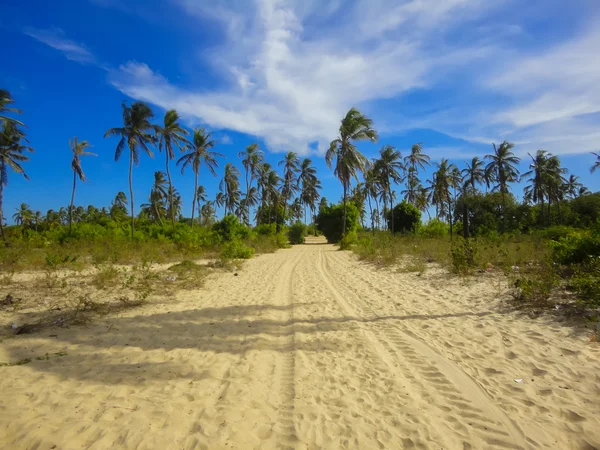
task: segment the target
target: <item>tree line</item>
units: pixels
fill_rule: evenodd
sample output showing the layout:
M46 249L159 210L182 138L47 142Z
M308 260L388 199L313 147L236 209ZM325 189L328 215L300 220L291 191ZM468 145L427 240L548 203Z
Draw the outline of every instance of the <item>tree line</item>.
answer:
M73 186L69 206L58 211L49 210L45 215L32 211L24 202L13 216L14 222L35 230L43 225L68 225L72 231L73 222L124 219L129 206L132 237L135 231L134 167L138 165L142 154L153 157L155 149L165 157L164 171L156 171L147 203L141 204L139 216L162 225L168 221L174 229L176 221L189 221L181 216L182 197L173 184L171 174L172 160L181 171L191 170L195 177L190 224L210 225L215 219L215 206L223 207L226 214L232 214L248 225L253 221L256 225L277 223L278 227L289 220L307 220L307 208L314 217L318 202L328 204L320 195L321 185L311 159L303 158L289 151L279 163L281 174L264 159L264 154L256 142L238 153L244 174L232 163L226 162L216 198L208 200L205 186L198 184L202 167L215 178L222 155L214 150L218 142L207 129L199 127L189 131L182 126L177 111L168 109L161 124L152 123L155 115L150 106L142 102L122 105L122 125L106 131L104 138L119 137L115 151L115 162L127 153L129 165L129 197L120 191L109 208L75 207L76 183L87 181L81 158L95 155L89 151L90 142L73 137L69 142L72 153ZM551 207L560 208L562 200L575 198L591 193L561 163L558 157L544 150L532 155L529 170L522 174L517 170L521 159L513 153L514 145L506 141L493 146L493 151L482 159L475 157L461 169L444 157L435 164L431 179L423 180L420 174L432 164L421 143L414 144L406 156L391 145L383 145L378 157L370 160L355 147L358 141L378 142L378 135L371 120L353 107L341 121L338 136L330 143L324 159L342 185L343 221L341 235L345 234L347 202L351 200L358 208L363 221L368 207L371 229L381 228L381 221L400 199L429 214L430 208L435 208L435 217L452 225L460 217L468 235L469 200L484 192L500 193L502 231L506 231L507 205L511 195L511 185L523 179L527 180L523 198L524 203L539 205L542 222L550 224ZM15 102L8 91L0 89L0 230L5 241L2 202L9 169L28 178L22 164L28 160L33 148L28 145L23 123L13 117L22 112L11 105ZM596 158L592 172L600 167L600 154L592 153ZM396 232L392 213L389 231Z

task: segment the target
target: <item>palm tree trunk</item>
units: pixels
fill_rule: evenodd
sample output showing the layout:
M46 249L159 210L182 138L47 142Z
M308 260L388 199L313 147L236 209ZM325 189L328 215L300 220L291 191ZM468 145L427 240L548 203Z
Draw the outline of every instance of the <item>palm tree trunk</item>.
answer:
M4 220L3 215L3 196L4 180L2 176L0 175L0 232L5 245L7 248L9 245L4 232L3 221ZM2 174L5 172L4 162L2 162L0 168L0 174Z
M248 177L248 168L246 168L246 196L245 196L243 209L246 213L246 224L249 225L250 218L250 214L248 210L247 211L248 206L247 201L248 203L248 196L250 187Z
M505 194L504 189L501 185L502 199L502 233L505 233L506 231L506 219L505 200Z
M169 164L169 152L167 148L165 148L166 162L166 170L168 178L169 186L169 207L171 214L172 228L174 232L175 226L175 214L173 206L173 189L170 171Z
M135 224L134 213L134 197L132 181L133 158L133 149L130 149L130 153L129 176L130 199L131 213L131 234L132 240L134 237Z
M370 195L367 195L367 198L369 206L371 221L372 234L375 235L374 220L372 208L371 199Z
M452 241L453 233L453 223L451 211L451 202L449 197L448 200L448 216L450 228L450 233L451 239Z
M70 205L69 218L69 234L72 234L72 228L74 201L76 185L76 173L74 170L73 181L72 196Z
M159 212L158 207L155 201L154 204L154 209L159 222L162 228L163 224L162 219Z
M374 195L374 199L376 204L376 209L379 215L380 210L379 203L379 202L376 195L375 197ZM377 228L379 232L379 218L377 221Z
M391 231L393 235L394 233L394 214L393 199L391 190L391 186L388 190L388 192L390 200L391 221ZM388 181L388 186L389 184L389 179Z
M191 225L192 229L194 224L195 208L197 198L198 182L198 173L199 172L195 171L195 183L192 208Z
M343 225L342 236L345 236L346 232L346 210L347 204L346 205L347 190L347 185L344 181L343 186Z

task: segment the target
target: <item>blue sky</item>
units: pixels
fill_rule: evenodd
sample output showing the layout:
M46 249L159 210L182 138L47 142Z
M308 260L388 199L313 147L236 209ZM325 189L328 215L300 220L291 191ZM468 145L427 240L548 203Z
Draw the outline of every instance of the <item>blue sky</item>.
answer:
M524 158L521 169L527 170L527 153L542 148L561 156L564 165L592 190L600 190L598 176L588 174L594 159L590 152L600 150L600 3L596 0L529 0L406 0L300 1L270 0L66 0L59 2L1 0L0 37L4 43L0 86L11 91L23 113L29 139L36 151L27 167L31 182L12 174L5 196L5 215L8 220L22 200L41 211L69 204L72 177L68 140L74 136L90 141L97 156L85 159L84 168L91 182L78 188L77 204L108 205L118 190L128 192L126 159L113 162L116 138L103 139L106 129L121 125L121 101L142 100L152 104L159 122L167 108L177 108L187 127L205 126L221 140L217 150L239 166L236 154L251 142L259 142L274 166L290 149L315 160L327 199L338 200L342 189L324 164L323 155L328 142L335 138L341 117L354 105L373 119L380 134L380 143L359 145L364 154L373 158L382 144L392 144L406 154L412 144L420 141L434 160L445 156L460 166L470 157L491 152L491 142L514 141L516 154ZM159 153L154 160L144 157L133 175L137 206L147 199L154 171L164 169L164 158ZM183 195L186 215L190 213L194 177L173 169L175 186ZM218 190L218 180L203 172L201 180L213 197Z

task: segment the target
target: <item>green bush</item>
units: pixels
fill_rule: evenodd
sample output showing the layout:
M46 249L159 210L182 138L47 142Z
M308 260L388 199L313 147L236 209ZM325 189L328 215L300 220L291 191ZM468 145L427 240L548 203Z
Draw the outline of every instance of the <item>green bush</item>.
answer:
M246 239L250 233L250 229L240 222L236 216L230 214L225 216L221 221L215 223L212 228L221 238L225 242L237 239Z
M253 230L257 235L266 236L274 236L277 232L277 228L276 224L268 224L264 223L264 224L257 225Z
M440 220L436 218L430 220L425 224L419 227L418 234L426 238L443 238L447 236L449 232L449 228L447 223Z
M579 300L584 304L588 306L596 307L600 306L600 258L595 257L590 259L586 264L580 266L576 269L571 281L571 286L578 294Z
M287 234L289 239L289 241L292 245L303 244L305 241L305 237L307 234L307 229L306 225L299 221L292 225L289 229Z
M475 249L469 240L458 237L456 237L452 244L451 252L452 258L452 269L454 273L465 275L475 266Z
M416 232L420 224L421 218L421 212L413 205L405 201L402 201L393 208L393 225L394 233L412 233ZM388 223L388 228L392 230L392 211L388 211L386 218Z
M225 243L222 247L221 252L221 257L229 259L248 259L252 257L254 253L254 249L245 245L239 240L233 240Z
M561 239L565 238L572 234L578 232L575 228L567 226L561 225L557 225L545 229L539 230L534 234L543 239L558 241Z
M358 239L356 231L349 231L351 232L347 232L340 242L340 250L348 250L352 248L358 241Z
M343 204L322 206L316 218L316 224L318 229L326 238L329 243L336 243L340 242L342 238L343 220L344 211ZM347 206L346 229L347 233L357 230L359 225L359 213L357 207L348 201Z

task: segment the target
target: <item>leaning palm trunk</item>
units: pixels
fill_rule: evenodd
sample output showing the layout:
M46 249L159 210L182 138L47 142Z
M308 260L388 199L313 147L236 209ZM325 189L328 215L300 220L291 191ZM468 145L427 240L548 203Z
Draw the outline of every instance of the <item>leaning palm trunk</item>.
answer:
M131 234L132 240L134 237L134 229L135 225L134 210L134 197L132 180L133 160L133 148L131 148L130 151L129 177L130 198L131 206Z
M175 212L173 206L173 189L172 182L169 165L169 154L168 150L165 150L166 160L166 171L168 179L169 187L169 209L171 213L171 219L173 231L174 231L175 227Z
M369 206L371 221L372 234L374 235L375 234L374 221L373 212L372 208L371 199L370 195L367 195L368 202Z
M70 205L69 216L69 233L72 234L73 210L74 206L74 201L76 186L76 179L77 175L75 171L74 172L73 181L72 196Z
M393 235L394 233L394 210L392 193L391 188L387 191L389 191L390 204L391 224L391 231Z

